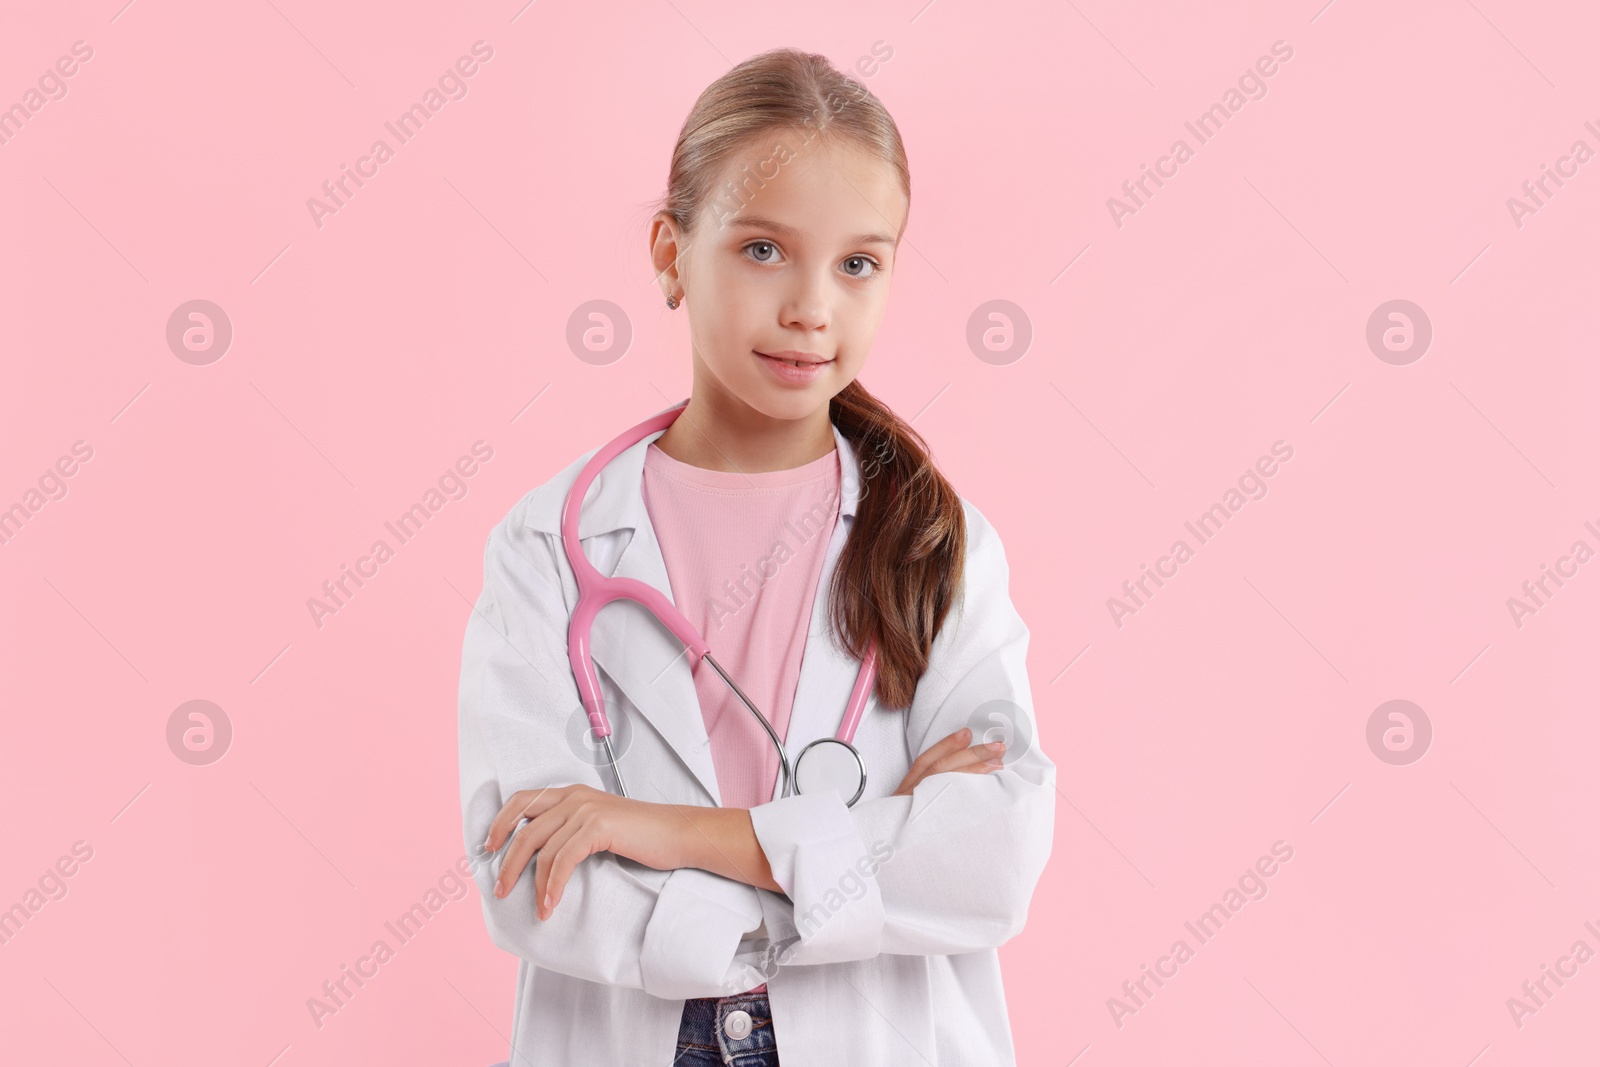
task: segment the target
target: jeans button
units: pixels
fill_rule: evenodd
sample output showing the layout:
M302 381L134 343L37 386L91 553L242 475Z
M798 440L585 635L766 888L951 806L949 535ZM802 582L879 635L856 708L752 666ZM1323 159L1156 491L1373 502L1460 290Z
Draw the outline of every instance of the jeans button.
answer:
M741 1040L749 1036L753 1028L752 1019L748 1012L741 1010L735 1010L727 1015L724 1021L724 1031L729 1038L735 1040Z

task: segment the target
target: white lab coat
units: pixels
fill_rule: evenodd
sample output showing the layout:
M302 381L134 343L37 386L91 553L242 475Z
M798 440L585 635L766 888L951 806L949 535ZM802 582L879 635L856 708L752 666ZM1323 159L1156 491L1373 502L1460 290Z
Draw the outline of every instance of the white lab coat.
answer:
M578 863L550 920L537 919L531 862L505 899L492 896L502 852L474 867L492 942L520 958L510 1056L513 1067L668 1067L673 1061L684 998L726 996L767 982L779 1054L785 1067L922 1064L999 1066L1016 1062L996 948L1019 933L1053 840L1055 767L1040 747L1025 659L1030 633L1009 598L1007 560L995 529L964 500L968 540L964 589L937 636L910 710L886 710L869 701L855 738L870 775L863 797L849 809L836 793L781 797L751 810L753 826L783 895L694 868L660 871L604 851ZM469 855L480 856L491 819L517 790L576 783L617 791L607 762L580 758L568 743L580 699L567 656L566 631L577 590L558 529L565 494L595 449L522 498L489 534L482 591L467 624L460 687L459 746L464 833ZM597 616L591 643L613 729L624 715L632 727L631 745L619 761L627 790L638 801L720 805L720 793L688 659L672 634L632 601L617 601ZM830 578L855 514L861 480L853 448L835 426L842 471L841 510L820 577L786 743L794 755L811 739L835 735L859 666L829 636L826 601ZM583 549L601 574L637 578L672 596L663 558L640 493L645 450L657 432L612 459L590 488L578 527ZM892 796L916 755L968 722L976 708L995 699L1021 707L1032 745L999 771L931 775L908 796Z

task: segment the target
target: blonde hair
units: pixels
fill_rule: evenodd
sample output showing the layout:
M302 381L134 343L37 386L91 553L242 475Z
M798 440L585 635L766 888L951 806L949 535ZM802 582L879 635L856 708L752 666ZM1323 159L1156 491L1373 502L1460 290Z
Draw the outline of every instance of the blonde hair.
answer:
M950 610L964 570L966 528L960 498L932 462L926 443L914 429L864 388L858 378L830 401L830 418L854 447L861 470L861 494L856 517L829 589L829 619L847 652L859 659L873 641L879 650L876 696L884 708L907 708L928 664L932 643ZM740 182L723 176L728 162L766 133L792 131L807 142L819 137L860 147L895 168L909 203L910 172L898 128L880 101L860 83L841 73L822 55L782 47L749 58L720 77L702 92L683 124L672 156L665 198L659 206L690 237L703 211L726 206L715 198L731 194L740 204L753 179L756 191L772 176L746 171Z

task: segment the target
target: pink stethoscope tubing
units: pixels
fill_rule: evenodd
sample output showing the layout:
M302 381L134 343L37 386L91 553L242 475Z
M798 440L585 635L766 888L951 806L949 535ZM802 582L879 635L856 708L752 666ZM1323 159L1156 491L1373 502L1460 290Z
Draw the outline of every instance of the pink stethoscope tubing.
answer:
M643 438L670 426L688 405L687 400L636 425L605 445L585 464L565 499L561 519L562 544L577 581L578 597L569 621L568 642L569 659L593 735L603 742L622 796L628 796L611 742L611 730L591 653L591 636L594 619L602 608L619 598L633 600L650 612L674 634L690 654L692 668L701 658L708 662L762 725L777 750L784 774L785 797L799 790L786 750L768 721L711 655L710 648L693 626L659 589L633 578L606 578L589 562L582 549L578 531L581 504L595 478L608 462ZM845 803L852 806L865 789L865 765L852 742L876 678L876 646L870 643L852 690L836 738L818 738L801 751L801 758L814 749L840 743L853 758L860 773L858 787Z

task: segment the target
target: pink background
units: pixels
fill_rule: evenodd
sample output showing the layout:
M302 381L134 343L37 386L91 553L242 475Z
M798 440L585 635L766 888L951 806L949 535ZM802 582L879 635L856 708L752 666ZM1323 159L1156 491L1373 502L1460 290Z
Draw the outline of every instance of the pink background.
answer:
M946 475L1001 531L1025 621L1041 742L1060 768L1057 837L1024 934L1001 950L1020 1063L1547 1064L1593 1059L1600 961L1590 961L1518 1028L1505 1002L1600 923L1595 645L1600 563L1591 561L1519 629L1505 603L1600 521L1593 320L1600 161L1591 161L1519 228L1505 202L1600 124L1593 15L1578 3L1116 5L639 3L414 5L109 1L11 6L0 42L0 104L10 105L80 39L94 54L5 145L0 507L16 503L81 439L94 454L0 551L4 684L0 907L16 903L79 840L94 854L0 952L5 1060L81 1064L485 1064L505 1057L516 961L489 943L474 890L450 903L320 1030L305 1005L462 856L455 745L460 645L488 531L516 499L587 449L689 393L686 320L662 305L644 253L644 224L681 121L702 87L749 54L790 43L851 66L881 40L894 54L864 79L900 122L913 167L913 206L887 315L863 380L926 435ZM305 604L480 439L494 458L335 615L315 626ZM1279 439L1294 449L1267 486L1120 628L1105 605ZM479 39L494 57L320 229L305 205ZM1267 887L1119 1028L1106 1005L1280 839L1295 850ZM166 345L168 317L193 298L219 304L235 333L221 360L192 366ZM1367 719L1389 699L1413 700L1433 724L1424 758L1392 766L1367 747ZM1373 309L1399 298L1425 309L1433 344L1407 366L1379 360L1364 336ZM196 698L219 704L234 732L224 759L194 767L167 745L173 710ZM575 308L603 298L625 310L633 341L609 366L579 360L565 338ZM1281 39L1294 54L1206 145L1183 129ZM1031 323L1031 346L996 366L968 347L968 318L998 298ZM1105 203L1181 136L1196 154L1119 229Z

